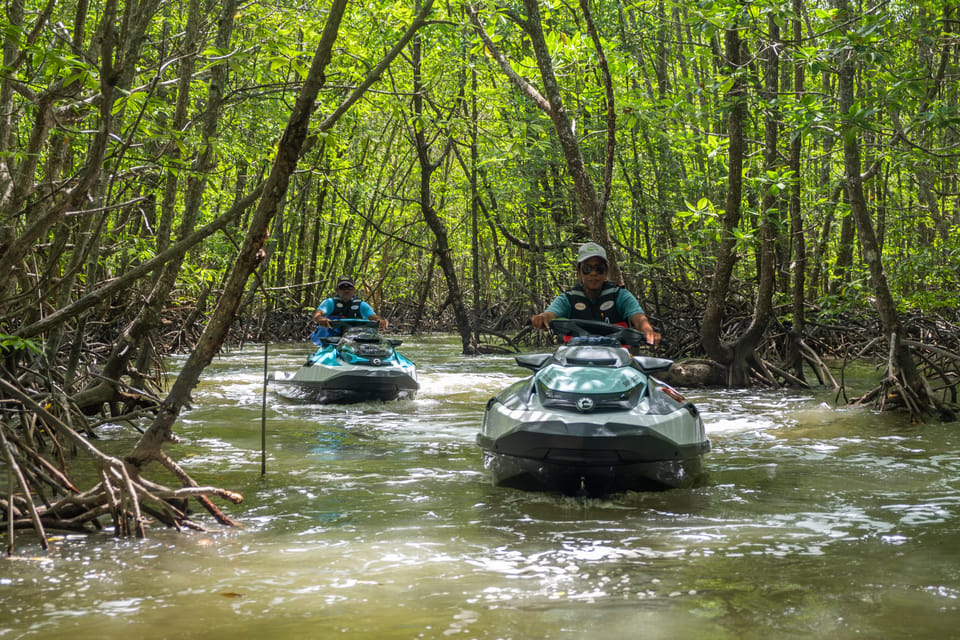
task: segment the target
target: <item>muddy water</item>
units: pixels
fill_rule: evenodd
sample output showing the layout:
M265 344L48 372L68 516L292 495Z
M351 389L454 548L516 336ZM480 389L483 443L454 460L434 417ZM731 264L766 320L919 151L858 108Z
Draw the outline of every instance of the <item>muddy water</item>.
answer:
M422 390L416 401L331 407L289 403L268 392L266 477L260 478L262 347L256 346L218 358L195 393L195 405L176 425L183 443L169 450L201 483L235 489L246 496L243 505L223 507L245 527L225 531L209 521L210 532L179 534L152 527L147 541L115 540L109 535L59 537L47 555L24 534L17 540L19 558L0 561L0 638L271 638L537 638L758 639L947 638L960 636L960 425L909 426L902 417L833 408L830 396L810 393L688 391L703 413L714 450L705 458L710 477L705 487L587 501L492 487L483 472L475 437L486 398L524 374L508 357L462 358L453 339L440 336L408 340L402 349L419 364ZM270 348L271 369L296 368L308 353L306 345L282 345ZM121 425L102 429L105 446L124 450L137 436Z

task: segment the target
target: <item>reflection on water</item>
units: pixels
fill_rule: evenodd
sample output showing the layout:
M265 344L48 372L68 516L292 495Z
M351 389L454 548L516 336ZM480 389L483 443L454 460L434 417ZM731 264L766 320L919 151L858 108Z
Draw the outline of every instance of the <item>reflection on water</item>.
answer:
M150 638L447 638L842 638L955 637L960 614L960 440L955 425L909 426L903 418L831 407L829 396L780 392L683 390L701 409L714 448L706 459L710 482L700 488L587 500L493 488L483 473L475 437L486 398L525 375L508 357L461 358L454 340L445 336L405 341L403 350L419 364L421 389L416 400L343 406L298 404L267 394L267 477L260 478L261 347L219 357L194 394L195 405L176 426L183 442L169 450L200 482L241 491L244 504L225 507L245 528L180 534L153 528L146 542L100 536L59 538L47 556L19 537L20 558L5 561L0 576L0 638L100 638L113 633ZM271 347L271 369L298 367L310 345ZM105 442L121 451L136 437L119 427L104 428Z

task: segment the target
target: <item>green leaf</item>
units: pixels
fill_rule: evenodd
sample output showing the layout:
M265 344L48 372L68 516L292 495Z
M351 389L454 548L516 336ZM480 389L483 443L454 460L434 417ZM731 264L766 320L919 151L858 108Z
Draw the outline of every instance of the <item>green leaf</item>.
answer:
M32 340L19 337L7 334L0 333L0 352L7 353L18 351L28 351L38 355L42 352L41 346Z

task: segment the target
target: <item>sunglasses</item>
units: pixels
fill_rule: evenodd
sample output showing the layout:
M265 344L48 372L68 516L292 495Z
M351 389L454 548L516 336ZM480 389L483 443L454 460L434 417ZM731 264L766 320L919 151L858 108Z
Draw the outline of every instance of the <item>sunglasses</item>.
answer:
M580 267L581 271L584 275L588 275L594 272L600 275L603 275L607 273L608 268L606 264L601 263L601 264L594 265L584 264Z
M350 290L354 289L354 286L346 284L343 284L338 287L339 290Z

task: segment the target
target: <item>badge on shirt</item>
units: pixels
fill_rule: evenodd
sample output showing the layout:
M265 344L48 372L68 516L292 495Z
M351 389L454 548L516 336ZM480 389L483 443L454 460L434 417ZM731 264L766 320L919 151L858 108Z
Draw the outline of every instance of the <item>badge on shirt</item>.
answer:
M615 305L615 301L611 300L609 300L601 304L600 309L602 311L606 311L613 307Z
M585 310L587 307L586 303L581 302L577 302L574 306L575 310L581 311Z

